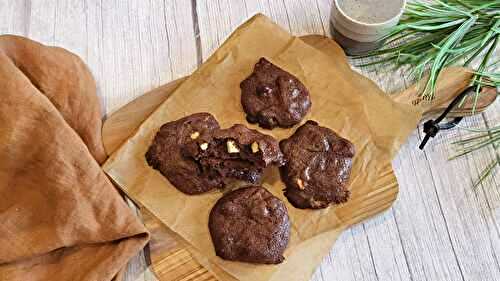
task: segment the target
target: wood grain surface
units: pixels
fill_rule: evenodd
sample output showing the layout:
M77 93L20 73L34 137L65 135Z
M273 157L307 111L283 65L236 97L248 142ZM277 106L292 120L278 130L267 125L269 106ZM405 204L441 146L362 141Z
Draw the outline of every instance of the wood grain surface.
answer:
M213 0L201 1L175 0L165 1L155 0L145 1L123 0L106 1L92 0L42 1L20 0L0 0L0 32L22 35L45 43L64 47L81 56L90 67L98 83L98 90L104 104L104 114L110 114L145 92L190 73L218 47L234 28L258 11L264 13L295 35L315 33L329 35L329 18L332 0ZM424 152L415 149L422 138L421 127L409 139L393 163L401 190L395 204L384 214L354 226L343 233L314 275L312 280L500 280L500 173L496 174L474 190L472 183L486 164L499 156L497 147L489 146L474 154L452 161L447 160L453 153L451 142L470 134L463 130L454 130L441 133L429 143ZM377 69L373 71L356 69L373 80L387 92L397 92L413 83L403 73ZM464 119L463 125L476 128L500 124L500 106L497 100L494 105L480 115ZM130 263L126 281L156 280L153 274L147 270L144 254L140 254Z

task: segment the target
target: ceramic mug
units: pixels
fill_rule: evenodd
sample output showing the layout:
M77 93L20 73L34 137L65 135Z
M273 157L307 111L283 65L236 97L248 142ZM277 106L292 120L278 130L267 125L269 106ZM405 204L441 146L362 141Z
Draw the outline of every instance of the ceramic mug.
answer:
M398 5L389 7L393 14L386 15L382 20L369 22L367 20L357 19L352 15L357 11L344 11L341 2L347 0L334 0L332 7L331 19L330 19L333 38L343 47L345 52L349 55L357 55L362 54L380 47L383 42L379 41L386 34L398 23L404 11L406 0L380 0L376 1L358 0L361 4L379 6L372 9L374 17L377 13L377 9L384 8L383 5Z

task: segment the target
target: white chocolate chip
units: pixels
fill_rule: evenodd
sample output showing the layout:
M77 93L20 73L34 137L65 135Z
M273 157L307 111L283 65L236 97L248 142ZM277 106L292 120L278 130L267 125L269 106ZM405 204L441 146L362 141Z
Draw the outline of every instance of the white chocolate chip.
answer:
M300 178L296 180L297 184L299 188L299 189L304 190L305 188L305 187L302 180Z
M227 143L227 149L228 153L239 153L240 151L236 144L233 140L228 140Z
M200 133L196 131L194 132L190 135L190 138L194 140L195 139L197 139L200 135Z
M253 153L257 153L259 150L259 144L257 142L253 142L251 145L252 154Z
M207 150L209 145L208 143L202 143L201 145L200 143L200 148L203 150Z

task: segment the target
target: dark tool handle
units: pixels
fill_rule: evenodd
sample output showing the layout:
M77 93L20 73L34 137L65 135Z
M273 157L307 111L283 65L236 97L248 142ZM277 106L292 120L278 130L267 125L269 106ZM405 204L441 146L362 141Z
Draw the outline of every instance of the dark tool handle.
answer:
M425 134L424 138L419 146L422 151L430 138L434 138L440 130L446 130L454 128L464 117L456 117L451 121L443 124L439 124L469 93L473 92L475 88L474 86L470 86L464 90L457 96L453 100L439 116L434 120L432 119L425 122L423 130Z

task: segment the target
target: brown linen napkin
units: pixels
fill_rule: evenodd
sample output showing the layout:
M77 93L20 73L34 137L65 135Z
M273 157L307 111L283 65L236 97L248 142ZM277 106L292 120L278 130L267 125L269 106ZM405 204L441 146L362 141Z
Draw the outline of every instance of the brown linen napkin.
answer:
M104 161L106 156L103 149L100 133L101 127L99 103L95 93L95 83L85 65L77 56L59 48L48 47L24 38L13 36L0 36L0 280L74 280L105 281L113 279L126 264L148 241L149 235L144 227L127 206L117 191L102 171L98 163Z

